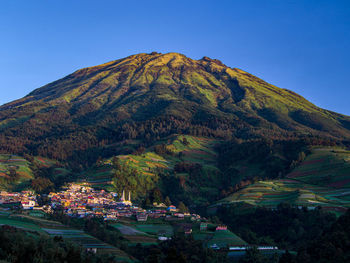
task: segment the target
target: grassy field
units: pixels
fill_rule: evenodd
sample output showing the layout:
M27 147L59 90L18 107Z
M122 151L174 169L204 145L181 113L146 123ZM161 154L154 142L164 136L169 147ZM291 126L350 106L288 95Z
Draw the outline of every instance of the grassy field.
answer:
M139 243L143 245L148 245L157 244L157 240L159 231L164 231L166 236L173 236L173 229L171 225L160 224L158 225L143 224L139 224L133 221L131 225L129 221L128 225L121 223L113 224L112 226L118 229L123 235L126 239L130 241L131 245Z
M221 230L219 231L215 231L215 232L212 237L208 242L208 246L211 246L215 244L220 247L233 246L243 246L248 244L239 237L230 231L228 230Z
M350 183L350 152L341 149L321 148L312 149L312 153L284 179L258 182L243 189L220 201L219 203L231 203L244 202L256 206L276 207L279 203L284 202L299 206L305 206L311 209L319 206L326 210L341 213L350 207L350 186L348 180Z
M161 224L156 224L158 225L152 224L140 224L136 225L136 228L141 231L152 235L156 235L160 234L163 236L171 237L174 233L173 227L171 225Z
M200 224L196 222L168 223L159 219L159 222L150 224L149 223L129 222L113 224L112 226L117 228L123 235L127 239L133 244L138 243L145 245L156 244L158 236L162 236L171 237L178 231L182 232L186 226L186 228L190 227L192 230L192 234L194 239L203 241L205 245L209 247L214 244L216 244L221 247L225 247L231 245L247 245L247 243L235 234L228 230L219 231L215 231L216 225L210 224L208 226L208 230L201 232L199 228Z

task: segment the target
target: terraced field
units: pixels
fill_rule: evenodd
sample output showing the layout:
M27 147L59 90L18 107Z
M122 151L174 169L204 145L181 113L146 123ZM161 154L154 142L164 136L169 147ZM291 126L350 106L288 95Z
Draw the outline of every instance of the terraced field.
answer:
M56 179L56 178L61 177L65 177L71 172L66 169L60 167L59 169L59 165L56 161L41 157L33 157L32 163L20 156L7 154L0 154L0 190L13 191L19 191L29 189L31 189L30 180L34 178L34 175L32 169L34 165L39 168L44 168L55 167L53 171L52 177Z
M13 214L6 212L1 211L0 216L0 225L9 225L15 227L20 228L27 231L35 231L41 234L53 236L61 236L63 239L68 240L81 246L85 248L97 248L98 253L111 253L117 256L121 262L134 262L128 255L119 249L103 242L88 234L81 230L74 229L66 226L57 221L47 220L36 216L38 215Z
M33 178L33 174L28 161L21 157L16 155L0 154L0 188L4 190L8 190L15 186L15 185L24 184ZM15 174L12 172L15 171Z
M176 163L183 161L188 162L198 163L202 164L204 169L217 170L216 163L216 154L213 147L219 142L213 139L182 135L180 136L172 136L158 143L159 144L164 143L169 151L173 152L173 156L168 154L166 158L155 153L154 146L147 148L144 154L138 155L131 154L125 155L120 155L118 156L122 162L130 167L136 169L141 174L148 176L155 176L159 170L169 171L173 169ZM92 169L84 174L83 178L96 187L101 187L111 191L111 185L113 174L112 157L104 162L104 165ZM182 142L185 137L188 143L187 146Z
M311 209L319 206L326 210L341 213L350 207L350 152L341 149L321 148L313 149L312 153L308 156L302 164L295 169L284 179L269 181L261 181L245 188L222 200L217 204L226 203L237 203L242 202L256 206L262 206L274 208L281 202L285 202L299 206L305 206Z
M113 190L111 189L112 185L111 184L113 176L113 169L111 165L107 164L99 167L96 167L88 171L83 175L87 182L91 184L94 187L99 187L104 188L108 190Z
M196 163L201 163L205 167L215 169L216 158L216 154L214 150L214 147L217 141L207 138L181 135L179 136L172 137L160 143L165 143L168 150L174 153L173 156L167 156L167 159L159 155L154 152L154 147L151 147L145 154L139 155L128 155L120 156L127 164L146 175L153 175L155 169L172 169L177 162L182 161L186 161ZM186 146L183 142L184 137L188 143Z
M320 149L314 149L311 155L307 156L304 162L299 166L291 173L286 177L293 179L306 183L339 189L350 188L350 151L339 149L324 148Z
M129 222L125 224L120 222L112 225L115 227L122 233L124 237L130 241L132 245L133 244L139 243L143 245L147 245L156 244L158 236L172 237L174 233L178 231L183 232L185 227L192 229L192 234L194 239L203 241L205 245L209 247L215 244L221 247L225 247L231 245L236 246L240 246L247 245L247 243L229 230L215 231L217 225L213 224L208 224L208 230L204 231L200 231L200 224L195 222L171 223L164 223L164 221L159 221L158 223L154 223L150 224L149 223Z

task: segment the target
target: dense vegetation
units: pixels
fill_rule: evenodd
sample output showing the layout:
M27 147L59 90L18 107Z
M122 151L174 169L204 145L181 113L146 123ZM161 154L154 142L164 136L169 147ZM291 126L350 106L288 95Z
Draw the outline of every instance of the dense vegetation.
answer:
M193 60L176 53L163 54L153 53L136 55L94 67L83 69L34 91L24 98L5 105L0 108L0 151L8 153L38 155L69 162L75 168L90 166L100 157L110 156L121 150L116 143L131 139L141 139L145 145L149 145L170 134L187 134L198 136L221 138L226 140L232 138L248 139L255 138L284 139L298 138L301 133L315 136L330 137L341 139L349 135L350 118L320 109L293 92L275 87L241 70L229 68L219 61L207 58Z
M139 245L133 246L129 246L127 240L113 227L109 226L109 224L101 218L83 219L69 217L59 212L55 212L51 217L52 219L57 220L65 224L81 229L95 237L105 242L121 249L136 258L142 262L159 263L164 262L206 262L210 263L221 262L225 262L226 258L225 254L215 253L210 249L206 249L201 241L196 241L190 236L185 236L182 234L178 234L169 241L159 243L158 245L144 246Z
M249 212L243 213L239 210L237 206L223 206L218 209L218 216L224 223L228 225L233 232L239 235L250 244L255 244L276 245L283 249L290 249L297 250L303 247L308 243L317 238L336 221L335 214L325 213L318 209L312 210L294 208L287 204L282 203L274 210L262 208L253 209Z
M193 60L177 53L162 54L154 52L150 54L139 54L94 67L82 69L36 90L23 98L0 107L0 183L2 189L15 190L32 189L41 194L56 190L66 182L83 179L93 183L98 187L119 192L123 190L132 191L135 199L147 207L156 202L179 205L181 211L194 210L203 212L209 204L226 197L259 180L283 178L307 157L313 145L350 147L350 117L318 108L294 92L276 87L242 70L228 67L219 61L205 57L199 60ZM327 244L339 263L348 260L348 230L345 225L348 219L348 214L335 221L335 217L318 210L310 211L281 205L275 210L257 209L246 214L238 213L231 207L224 207L219 210L219 219L252 244L276 244L281 247L299 251L297 256L287 253L282 257L281 262L314 262L322 258L332 260L322 247ZM189 238L178 237L157 247L143 248L138 247L132 252L143 262L223 262L221 257ZM78 221L57 213L55 217L66 224L75 226L108 243L112 243L120 248L124 246L123 240L118 233L99 220ZM72 252L80 260L87 260L87 256L79 250L59 241L48 240L48 251L59 250L61 258L67 258ZM45 260L46 254L32 254L41 249L24 246L24 250L1 249L1 256L11 261L12 255L26 253L35 261ZM38 246L37 239L21 232L15 232L13 240L8 234L11 229L5 229L2 234L8 243L19 241ZM252 248L241 262L265 262L257 250ZM332 183L329 174L319 184ZM46 203L45 195L41 195L39 202ZM344 243L339 244L336 237Z
M113 256L109 257L103 257L87 253L80 247L65 241L59 237L55 237L53 238L35 233L29 233L19 229L5 225L0 227L0 260L7 262L25 263L30 262L70 262L74 263L85 262L101 262L99 263L108 262L113 262Z
M337 262L348 262L350 258L350 211L341 216L337 219L334 214L326 213L320 209L312 210L294 208L287 204L281 204L274 210L259 208L243 213L241 210L234 206L221 207L218 211L218 218L228 225L232 231L238 234L250 244L257 244L276 245L287 250L287 252L280 258L279 262L283 263L288 262L322 262L326 263ZM246 257L251 257L252 262L267 262L259 252L255 251L251 251ZM288 251L297 251L297 254L291 254Z
M199 263L223 263L228 262L225 254L215 253L213 250L204 248L202 241L195 241L191 236L177 235L171 240L166 242L161 243L157 246L143 247L137 246L133 249L131 249L131 253L142 262L153 263L184 263L188 262Z

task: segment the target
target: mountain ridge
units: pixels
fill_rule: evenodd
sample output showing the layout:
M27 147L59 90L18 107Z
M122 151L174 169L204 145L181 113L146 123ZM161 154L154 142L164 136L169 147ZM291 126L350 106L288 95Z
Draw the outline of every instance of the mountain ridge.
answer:
M77 151L86 151L91 148L99 148L127 139L140 139L145 145L172 134L185 134L220 138L225 139L238 138L243 140L256 138L285 139L303 136L315 136L331 138L337 140L344 140L350 136L350 117L321 109L294 92L274 86L255 76L237 68L230 68L218 60L205 57L196 61L178 53L159 53L153 52L149 54L143 53L112 61L96 66L84 68L35 90L23 98L1 106L0 111L1 151L7 153L35 153L55 159L64 160ZM55 153L53 147L58 147L60 151L67 152L63 155ZM16 146L10 144L16 139Z

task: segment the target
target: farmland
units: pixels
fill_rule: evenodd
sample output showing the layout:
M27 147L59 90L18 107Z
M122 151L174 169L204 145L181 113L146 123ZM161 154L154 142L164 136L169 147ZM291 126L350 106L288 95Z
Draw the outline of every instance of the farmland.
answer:
M207 138L184 135L179 136L175 135L158 142L156 144L149 147L141 154L137 154L117 155L121 163L134 170L140 175L155 178L161 170L165 174L172 173L175 166L178 162L196 163L200 164L206 172L206 174L215 174L218 170L216 162L217 156L214 147L219 141ZM109 158L102 163L104 164L96 166L82 174L81 178L92 184L95 187L103 188L108 190L112 190L113 167L112 163L114 158ZM158 151L155 149L161 145L165 147L167 154L155 153ZM182 173L177 173L176 176L189 176L186 172ZM208 192L218 190L214 188L207 189ZM210 179L215 181L215 175ZM182 142L186 139L186 143Z
M99 253L111 253L115 255L119 258L121 262L133 262L126 253L115 247L111 245L107 244L88 234L81 230L76 229L66 226L59 222L45 219L41 217L37 217L39 213L20 214L14 214L5 211L1 211L0 216L0 225L7 225L22 229L26 231L32 232L34 231L42 235L48 235L52 237L61 236L65 240L70 241L83 247L84 248L97 248Z
M30 167L30 163L22 157L14 155L0 154L0 186L3 190L15 187L17 185L24 184L33 178L33 173Z
M260 181L249 186L220 201L219 203L232 203L243 202L255 206L263 206L272 208L276 207L279 203L284 202L299 206L304 206L313 209L316 207L321 207L325 210L341 213L350 207L350 188L348 182L350 182L350 152L345 150L329 148L316 148L312 150L311 154L284 179L265 181Z
M0 190L13 191L19 191L29 189L31 189L31 181L34 177L34 169L41 169L52 168L51 179L55 181L57 179L65 177L70 174L70 171L64 168L56 161L41 157L32 157L30 161L21 156L6 154L0 154Z
M287 177L304 183L339 189L350 188L350 152L342 149L324 148L320 148L318 149L314 149L311 155L307 156L304 162L299 166L291 173Z
M157 145L164 143L167 150L172 153L164 157L154 152L155 146L150 147L146 152L140 155L132 155L134 154L120 156L121 159L130 166L134 168L144 175L154 175L158 168L159 169L171 170L177 162L183 161L187 162L200 163L208 169L218 169L214 167L216 160L216 154L213 148L217 142L217 141L211 139L184 135L182 136L176 136L170 137L164 141L160 141ZM187 141L187 145L183 144L184 137Z
M127 239L133 243L139 243L146 245L155 244L159 236L171 238L175 233L184 231L184 229L192 229L192 235L195 240L201 240L208 247L209 247L215 244L220 247L226 248L228 246L245 246L247 243L229 230L224 230L214 231L217 225L213 224L208 224L208 229L200 230L200 223L187 221L183 222L177 222L167 223L161 219L156 219L152 224L148 223L142 223L131 221L121 223L113 224L113 227L117 228L124 236Z

